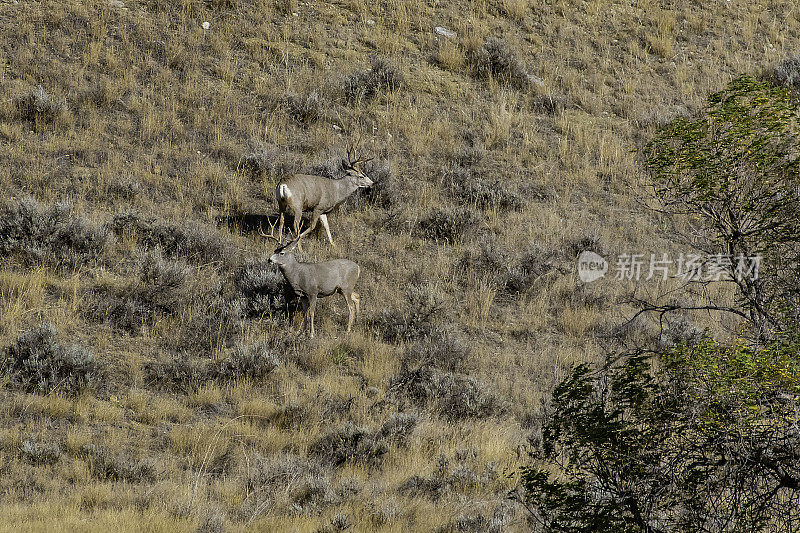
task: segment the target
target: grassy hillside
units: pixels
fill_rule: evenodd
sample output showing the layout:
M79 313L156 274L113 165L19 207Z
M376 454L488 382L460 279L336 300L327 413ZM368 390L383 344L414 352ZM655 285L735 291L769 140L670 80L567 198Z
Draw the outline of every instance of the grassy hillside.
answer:
M574 258L586 248L612 259L618 254L678 251L657 216L642 207L642 173L634 152L662 123L695 112L707 96L740 72L756 72L786 57L800 37L800 10L794 2L465 1L299 2L294 0L66 1L0 0L0 349L4 350L0 416L0 523L7 529L149 530L502 531L528 528L524 511L506 498L540 405L571 365L660 334L646 319L624 326L634 285L609 279L586 286L575 277ZM335 177L348 144L377 159L365 166L377 186L354 197L330 217L335 249L318 233L303 242L306 261L345 256L361 265L361 315L350 337L344 335L348 309L338 296L320 302L315 340L293 336L281 274L266 263L272 249L257 230L276 210L273 187L285 175L302 170ZM668 327L671 336L690 328L719 327L714 317L699 315ZM663 294L670 285L640 284L636 290ZM437 25L456 33L450 37L434 32Z

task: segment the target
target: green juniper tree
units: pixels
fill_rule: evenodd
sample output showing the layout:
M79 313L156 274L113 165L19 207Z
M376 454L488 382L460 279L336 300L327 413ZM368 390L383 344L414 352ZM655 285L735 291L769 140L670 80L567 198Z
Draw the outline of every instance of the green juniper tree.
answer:
M710 255L721 254L732 258L727 268L731 284L735 282L742 306L736 308L719 308L745 315L759 337L766 338L770 331L783 329L786 323L796 322L800 288L795 281L800 277L800 140L800 115L797 101L788 89L747 75L736 79L724 90L710 96L704 113L697 119L678 118L659 131L644 150L646 168L650 176L654 195L664 211L691 224L687 240L701 252ZM737 257L761 257L758 277L736 270L740 266ZM753 265L748 262L742 262L747 270Z
M728 265L731 284L736 283L739 300L735 306L703 306L736 314L756 333L752 339L721 343L709 338L660 350L610 356L595 369L581 364L556 388L531 447L533 464L520 470L520 489L515 495L526 507L540 530L565 532L800 531L800 330L798 310L800 291L800 134L797 102L787 89L747 76L736 79L724 90L710 96L703 116L693 120L679 118L660 130L645 148L645 164L663 211L691 223L687 241L702 253L762 257L760 276L737 276L735 261ZM667 312L685 307L645 305L644 311Z

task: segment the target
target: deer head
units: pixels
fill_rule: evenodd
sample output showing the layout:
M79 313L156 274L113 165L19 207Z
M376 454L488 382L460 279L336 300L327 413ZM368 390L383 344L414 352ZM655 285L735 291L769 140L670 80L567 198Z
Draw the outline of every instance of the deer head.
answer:
M295 261L293 251L296 247L300 239L295 239L284 244L282 244L275 249L269 260L270 264L285 265L294 261Z
M371 187L374 183L368 176L363 173L359 167L360 163L368 162L374 158L369 158L365 159L361 158L355 158L355 147L352 146L348 148L347 159L342 159L342 165L346 173L347 177L351 178L358 187Z

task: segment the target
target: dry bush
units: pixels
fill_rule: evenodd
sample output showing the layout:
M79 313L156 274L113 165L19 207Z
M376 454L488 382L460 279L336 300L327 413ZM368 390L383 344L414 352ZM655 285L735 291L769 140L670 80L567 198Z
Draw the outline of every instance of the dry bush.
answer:
M29 462L34 465L52 465L58 462L63 454L61 447L58 443L54 442L42 441L37 435L23 440L19 450L20 456Z
M366 70L358 70L343 79L342 85L345 100L349 103L356 103L370 101L379 94L401 90L405 85L405 78L400 69L393 63L385 58L378 57L373 60L370 68Z
M161 360L147 361L142 368L145 382L149 387L158 389L188 393L193 392L209 380L211 373L211 367L208 361L192 356L181 354L165 361Z
M117 329L131 333L137 333L145 325L153 323L162 316L174 314L186 309L197 296L192 293L189 284L193 275L192 269L182 260L173 260L163 256L159 247L151 251L142 253L136 262L136 277L122 285L98 285L91 293L90 303L87 312L96 319L107 320Z
M368 205L384 209L388 209L406 202L408 193L400 181L400 177L395 174L387 161L378 159L361 164L362 172L371 178L375 185L368 188L360 188L349 203L352 208L358 210Z
M268 344L261 342L250 345L238 345L228 351L228 356L215 361L198 358L194 355L180 354L166 360L148 360L143 367L144 380L149 386L159 389L183 392L195 392L202 386L211 382L219 382L223 383L243 379L250 379L256 381L262 381L280 365L281 361Z
M473 418L485 418L502 414L505 410L505 405L501 398L484 383L471 377L437 370L427 366L423 366L415 369L402 368L399 374L390 380L390 398L401 407L409 404L419 409L429 408L447 420L456 421Z
M348 422L341 427L328 433L311 445L308 454L319 459L322 463L334 466L338 466L348 461L355 461L372 466L378 465L389 450L388 444L383 440L375 439L372 433L367 429Z
M766 77L776 84L785 86L796 94L800 94L800 53L782 61L773 67L765 73Z
M505 293L513 295L526 292L535 285L537 281L547 274L554 271L564 274L568 272L567 259L558 251L545 249L540 246L533 246L531 249L513 260L500 284Z
M156 470L154 461L150 459L139 460L126 453L114 452L104 445L88 444L81 447L79 454L89 463L92 474L100 480L119 481L125 481L131 483L152 483L156 481L158 475Z
M481 209L494 208L505 210L520 210L525 204L524 199L516 192L510 189L502 179L487 180L473 170L459 166L455 166L448 169L445 173L442 182L446 189L454 199L460 203L466 203L475 205Z
M141 246L146 249L158 248L169 256L182 258L197 264L215 264L226 265L234 263L238 256L234 247L219 234L216 228L192 221L187 221L180 224L161 220L154 217L144 217L135 212L128 211L116 214L109 223L108 228L118 235L129 234L135 235Z
M240 301L232 300L220 294L221 286L217 284L215 286L198 288L190 308L179 314L181 320L180 327L174 330L173 334L162 339L164 346L168 349L176 351L192 351L197 354L212 356L223 348L230 346L237 334L241 332L241 323L242 311L239 305Z
M469 467L459 456L459 449L456 453L457 462L453 468L450 467L450 461L446 455L442 454L438 457L435 470L428 476L416 475L409 477L399 488L400 493L412 496L422 497L435 502L454 493L460 493L485 487L496 481L499 476L494 463L487 463L480 473Z
M486 157L487 152L482 135L474 130L468 129L462 135L463 139L460 145L453 155L453 161L456 167L461 167L469 169L478 164Z
M289 314L289 303L295 299L294 293L277 266L268 263L268 258L263 258L256 260L250 259L235 273L234 282L244 318L268 318L281 323Z
M254 454L251 461L247 466L245 483L248 496L242 506L243 517L251 520L266 512L278 504L288 504L289 508L283 511L300 514L318 511L336 502L338 498L333 488L328 470L317 462L286 452L265 457L258 453ZM286 499L282 502L277 498Z
M282 177L290 174L297 170L301 164L300 158L294 153L273 145L267 145L259 141L251 141L249 152L242 156L240 164L246 170L257 177L272 176Z
M504 39L496 37L488 37L480 47L472 47L467 49L467 65L473 76L483 79L494 79L501 83L509 85L521 90L528 90L532 78L512 47L510 47Z
M33 89L28 93L16 98L15 101L19 119L31 121L37 124L62 124L66 122L69 116L69 110L67 106L66 98L59 98L51 95L40 85Z
M562 112L568 105L568 100L567 96L553 92L535 95L529 100L529 104L532 110L550 115L556 115Z
M60 202L48 207L41 206L34 198L26 198L21 200L8 202L0 207L0 253L4 255L16 255L28 263L52 262L57 266L73 267L99 257L111 239L108 230L73 212L69 202Z
M471 349L452 331L436 328L422 339L415 342L404 351L400 359L401 365L405 368L431 367L450 372L463 372L468 364L471 356Z
M214 379L225 381L240 379L262 380L280 365L280 360L268 344L260 342L250 345L237 345L231 352L229 357L218 362L214 371Z
M48 393L58 391L71 395L75 395L102 383L102 365L88 349L75 345L63 345L58 341L56 328L49 324L45 324L22 333L15 342L4 350L2 361L3 374L9 377L8 386L28 392Z
M534 244L528 250L521 253L513 253L499 244L493 239L482 239L476 249L466 249L461 260L463 268L487 277L504 295L513 296L527 292L549 273L556 272L563 275L569 272L571 259L568 255L572 250L548 250L539 245Z
M422 235L430 239L453 244L475 233L479 229L480 219L473 209L464 207L448 207L444 208L435 208L428 212L417 224Z
M436 288L428 284L413 284L408 286L404 293L408 305L401 309L383 309L371 322L381 336L389 342L397 342L411 340L427 335L436 324L443 319L443 313L446 309L444 294Z
M499 533L507 530L511 524L514 517L513 509L510 504L506 503L497 506L491 515L481 514L472 514L462 515L438 529L436 533Z
M348 422L339 428L326 434L310 446L309 453L317 458L324 464L328 464L335 467L349 461L356 462L374 467L379 466L393 445L404 445L417 423L416 415L401 413L394 413L376 433Z
M319 95L316 91L304 96L295 94L290 94L285 97L284 105L290 117L299 124L303 126L308 126L320 119L323 115L323 107L321 104Z

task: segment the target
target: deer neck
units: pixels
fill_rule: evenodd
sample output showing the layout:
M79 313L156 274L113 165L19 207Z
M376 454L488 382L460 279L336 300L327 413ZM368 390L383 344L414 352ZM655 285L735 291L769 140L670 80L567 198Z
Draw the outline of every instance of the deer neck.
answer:
M356 184L354 179L350 176L347 176L339 180L335 180L335 195L337 204L342 202L357 190L358 186Z
M279 265L279 268L286 279L293 285L292 281L299 277L298 268L298 263L292 254L287 259L284 263Z

